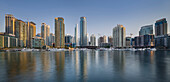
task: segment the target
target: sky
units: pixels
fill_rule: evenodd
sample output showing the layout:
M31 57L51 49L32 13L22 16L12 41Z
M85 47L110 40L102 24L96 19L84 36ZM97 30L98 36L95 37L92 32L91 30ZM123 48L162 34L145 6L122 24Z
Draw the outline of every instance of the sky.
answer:
M0 0L0 32L4 32L5 30L5 14L12 14L18 19L20 19L24 21L32 21L36 23L36 33L40 33L41 31L41 23L45 23L49 25L50 25L50 32L54 34L54 21L55 17L63 17L65 21L65 33L68 34L74 35L74 31L75 25L80 23L80 17L85 16L87 19L87 31L89 35L94 34L98 37L99 36L104 36L102 35L111 36L112 34L112 29L118 24L122 24L125 28L126 26L126 35L129 36L132 32L133 36L137 36L139 31L142 26L147 25L153 24L153 26L157 19L158 20L162 18L166 18L168 22L168 30L170 34L170 0ZM80 24L78 30L79 31L80 29Z

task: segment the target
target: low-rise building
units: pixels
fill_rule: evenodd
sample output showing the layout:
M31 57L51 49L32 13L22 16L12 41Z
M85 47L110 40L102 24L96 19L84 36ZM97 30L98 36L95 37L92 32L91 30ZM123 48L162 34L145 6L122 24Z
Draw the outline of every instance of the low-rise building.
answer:
M100 46L98 47L109 48L113 45L110 43L100 43Z
M45 46L45 42L43 38L39 37L33 37L32 40L32 48L43 48L41 47Z
M144 35L135 37L134 40L135 45L133 46L136 48L143 48L154 47L155 46L154 43L154 35L152 34L148 35Z
M10 46L11 48L16 47L18 47L18 38L13 37L15 36L10 36Z
M155 37L155 45L156 49L170 49L170 34L166 34L168 35L164 35Z
M126 37L126 47L128 48L132 47L131 43L131 39L133 38L129 37Z
M108 38L108 43L112 44L111 45L112 48L113 46L113 38L114 37L110 36Z
M2 35L0 35L0 48L4 48L4 36Z
M15 37L15 35L9 34L4 34L4 46L5 48L9 48L18 47L18 38Z

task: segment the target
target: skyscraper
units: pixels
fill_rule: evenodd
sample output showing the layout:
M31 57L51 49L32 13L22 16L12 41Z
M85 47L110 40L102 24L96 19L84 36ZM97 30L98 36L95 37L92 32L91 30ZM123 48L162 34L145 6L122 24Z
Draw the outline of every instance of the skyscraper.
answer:
M47 25L46 30L46 45L50 45L49 41L50 35L50 27L51 26Z
M41 26L41 37L44 39L45 45L50 45L49 41L50 33L50 26L45 23L42 23Z
M80 46L87 46L87 24L86 17L80 17Z
M15 37L19 39L18 40L19 44L18 43L19 47L26 47L27 33L27 25L24 21L16 19L15 22Z
M58 48L64 48L65 46L65 28L64 19L61 17L57 17L59 18L55 18L55 47Z
M7 34L11 34L15 35L15 17L14 16L10 14L6 14L5 17L5 33Z
M113 47L117 48L121 48L126 47L126 42L125 44L126 40L126 31L124 26L122 25L118 25L114 28L113 29Z
M44 41L46 45L46 28L47 30L46 25L47 27L46 23L42 23L41 26L41 36L44 40Z
M168 31L168 28L166 18L162 18L164 19L157 20L155 24L155 36L166 35Z
M140 32L139 30L139 35L146 35L153 34L153 25L148 25L141 27Z
M36 24L33 22L28 22L29 35L28 33L29 36L28 45L27 47L31 47L32 45L32 38L36 36Z
M96 46L96 38L94 34L93 33L90 37L90 46Z
M75 29L75 33L74 37L75 45L78 46L78 24L76 24Z

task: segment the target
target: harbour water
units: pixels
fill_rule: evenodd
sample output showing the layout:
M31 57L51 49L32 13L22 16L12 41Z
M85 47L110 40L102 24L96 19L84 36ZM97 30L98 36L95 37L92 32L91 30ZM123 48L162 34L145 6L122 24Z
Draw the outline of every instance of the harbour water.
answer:
M45 51L39 52L41 51L24 52L20 51L14 52L0 52L0 82L9 81L18 81L22 82L24 81L29 82L33 81L34 82L44 81L67 82L77 82L81 81L86 82L170 82L170 51L120 51L116 50L112 51L106 50L107 51L91 50L79 50L77 51Z

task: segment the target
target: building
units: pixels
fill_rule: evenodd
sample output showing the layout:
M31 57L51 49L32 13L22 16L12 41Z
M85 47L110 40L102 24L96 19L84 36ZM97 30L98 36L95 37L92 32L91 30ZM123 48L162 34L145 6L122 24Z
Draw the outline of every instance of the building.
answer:
M107 36L104 35L103 37L104 41L104 43L107 43Z
M28 36L27 43L27 47L31 47L32 43L32 38L36 36L36 24L33 22L29 22L27 23L28 27L28 31L27 29L28 33L27 38Z
M10 46L10 37L6 36L4 36L4 46L5 48L9 48Z
M67 34L65 37L65 43L73 43L73 37L71 35Z
M74 42L77 47L78 45L78 24L76 24L75 29L74 38Z
M131 46L134 47L135 47L135 42L134 38L131 38Z
M106 38L107 38L104 34L104 36L99 37L98 42L98 46L101 46L102 43L106 43Z
M148 48L149 47L153 48L154 46L155 48L155 35L151 34L149 35L144 35L144 47Z
M148 25L141 27L141 28L139 32L140 37L142 35L146 35L153 34L153 25Z
M22 27L24 29L22 30L23 32L23 47L26 47L27 45L27 41L28 37L27 36L28 33L27 28L28 30L27 23L26 22L20 21L20 27ZM22 37L22 36L21 35L21 37ZM22 33L22 32L21 32L21 33Z
M156 49L168 49L169 51L170 47L170 34L168 34L161 36L157 36L157 38L155 38L155 45Z
M9 34L5 34L1 36L4 36L4 46L5 48L9 48L18 47L18 38L15 37L15 35Z
M18 47L18 42L19 44L18 40L19 39L14 36L7 36L10 37L10 48L13 48Z
M103 37L99 37L98 40L98 46L102 45L100 44L103 43L104 43L104 38Z
M90 45L88 46L96 46L96 37L93 33L90 37Z
M131 37L126 37L126 46L127 48L131 48L132 47L131 42Z
M51 26L47 25L46 32L46 45L50 46L48 45L50 45L49 41L50 37L50 27Z
M111 47L111 44L109 43L100 43L100 46L98 47L109 48Z
M99 36L98 42L98 46L101 47L108 48L112 46L112 44L111 43L107 43L106 40L107 37L105 35L100 37Z
M114 28L113 29L113 47L117 48L121 48L126 47L126 30L124 26L122 25L118 25Z
M18 38L18 46L21 47L26 47L27 33L27 25L24 21L16 19L15 22L15 37Z
M53 46L53 45L55 42L55 35L52 33L50 33L50 36L49 41L50 45L48 46Z
M45 23L42 23L41 26L41 37L45 40L45 44L48 45L50 45L49 41L50 35L50 26Z
M167 18L162 18L164 19L157 20L155 24L155 36L157 36L166 35L168 31L168 25L166 19Z
M71 45L72 47L73 41L73 37L72 36L67 34L65 37L65 46L69 47Z
M64 19L61 17L57 17L59 18L55 18L55 47L58 48L64 48L65 46L65 28Z
M6 14L5 17L5 33L7 34L11 34L15 35L15 20L16 20L14 16L10 14Z
M135 38L134 36L135 46L133 47L138 48L143 48L144 46L144 37L142 36L136 36Z
M32 39L32 43L31 47L34 48L38 48L39 49L43 48L44 45L45 47L45 42L43 38L41 37L33 37Z
M152 34L148 35L136 36L134 39L135 44L134 47L137 48L153 48L155 46L154 43L155 45L154 41L155 43L154 39L154 35Z
M87 44L87 24L86 17L80 17L80 46L87 46L88 42Z
M85 46L89 46L89 35L88 34L86 35L87 39L86 37L87 45Z
M113 46L113 38L114 37L110 36L108 38L108 43L112 44L111 45L112 48Z
M0 48L4 48L4 36L2 35L0 35Z
M41 35L42 39L44 39L46 45L46 33L47 29L46 31L47 27L46 23L42 23L41 26Z

